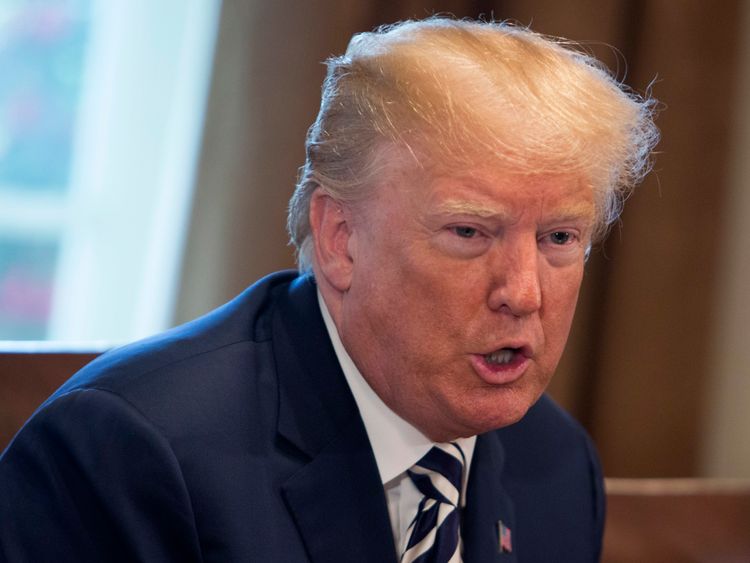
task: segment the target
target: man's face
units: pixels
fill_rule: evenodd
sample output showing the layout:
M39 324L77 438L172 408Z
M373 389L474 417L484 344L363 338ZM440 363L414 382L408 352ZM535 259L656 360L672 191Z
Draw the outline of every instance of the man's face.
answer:
M367 381L390 408L435 440L443 441L487 431L518 421L545 389L562 354L574 312L594 216L592 190L573 176L516 176L480 170L470 174L434 177L412 165L388 173L370 200L354 208L348 248L354 263L350 286L343 296L339 328L345 346Z

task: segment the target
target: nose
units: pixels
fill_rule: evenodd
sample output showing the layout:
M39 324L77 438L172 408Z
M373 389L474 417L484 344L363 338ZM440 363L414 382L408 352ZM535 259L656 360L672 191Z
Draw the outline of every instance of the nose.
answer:
M488 297L488 306L494 311L509 313L517 317L522 317L538 311L542 305L542 294L540 276L540 258L536 240L526 242L514 241L504 241L501 248L493 249L494 253L491 261L492 283Z

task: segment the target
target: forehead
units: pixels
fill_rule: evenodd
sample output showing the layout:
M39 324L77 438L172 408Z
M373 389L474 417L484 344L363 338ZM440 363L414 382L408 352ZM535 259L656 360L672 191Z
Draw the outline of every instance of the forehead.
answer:
M366 206L366 215L377 216L431 215L436 217L442 215L500 218L512 222L522 216L543 224L558 219L574 219L594 230L599 220L599 194L593 187L586 171L569 168L557 172L545 171L524 173L513 167L499 164L490 158L473 157L461 158L437 158L437 152L421 144L383 142L370 155L370 170L372 181L364 199L371 201Z
M391 177L392 188L399 191L401 195L424 207L427 212L457 215L470 215L487 218L498 217L511 219L527 213L594 220L595 210L593 189L585 179L575 174L544 174L534 175L509 173L495 170L477 169L458 172L440 172L417 167L401 170Z

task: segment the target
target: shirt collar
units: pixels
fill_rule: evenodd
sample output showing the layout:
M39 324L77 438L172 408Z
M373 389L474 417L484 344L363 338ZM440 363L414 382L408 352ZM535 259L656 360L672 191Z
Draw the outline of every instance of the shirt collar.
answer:
M382 483L385 484L399 476L425 455L435 443L421 432L390 409L373 390L361 374L341 342L338 332L320 292L318 289L318 301L326 328L345 377L353 395L366 429L379 471ZM476 436L454 440L461 446L466 458L465 480L467 478L476 439Z

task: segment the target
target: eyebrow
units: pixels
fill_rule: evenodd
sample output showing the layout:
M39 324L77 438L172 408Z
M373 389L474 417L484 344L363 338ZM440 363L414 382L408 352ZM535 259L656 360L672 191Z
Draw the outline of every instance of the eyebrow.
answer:
M490 207L472 202L459 200L449 200L442 203L437 210L439 214L460 214L471 215L483 218L494 218L502 220L510 219L511 215L507 210L500 207ZM556 210L555 219L564 221L571 220L584 219L593 220L595 216L595 210L593 204L582 203L565 206Z
M492 208L471 202L458 200L449 200L441 203L437 210L441 214L461 214L472 215L484 218L505 218L509 217L509 213L505 210L501 208Z

